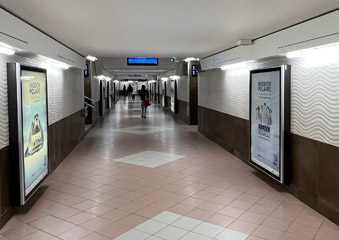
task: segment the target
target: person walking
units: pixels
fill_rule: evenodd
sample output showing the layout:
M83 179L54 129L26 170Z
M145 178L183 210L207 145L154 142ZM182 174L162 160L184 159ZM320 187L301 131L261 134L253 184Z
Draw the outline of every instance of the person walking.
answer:
M129 85L127 89L128 96L128 100L131 100L132 98L133 89L131 85Z
M125 98L127 93L126 92L126 85L123 86L123 90L124 100Z
M145 103L145 99L148 99L149 98L149 94L147 90L146 89L145 85L142 85L142 87L139 93L141 100L141 116L142 118L146 118L147 105L146 107Z

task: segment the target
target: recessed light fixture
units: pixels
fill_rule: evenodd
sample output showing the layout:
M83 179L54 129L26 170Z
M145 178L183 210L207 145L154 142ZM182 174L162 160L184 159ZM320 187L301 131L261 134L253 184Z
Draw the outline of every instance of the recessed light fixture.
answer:
M96 77L100 80L104 80L106 77L104 75L100 75Z
M198 58L190 57L183 60L186 62L194 61L198 61L201 59Z
M106 81L109 81L113 79L109 77L106 77Z
M94 61L98 60L96 57L89 55L85 58L87 59L94 62Z
M4 43L0 42L0 53L2 53L8 55L14 55L16 51L15 50L14 48L9 45L8 45Z
M47 62L48 62L48 65L55 67L61 68L64 69L69 69L69 65L65 63L52 59L49 58Z
M164 78L161 78L161 80L166 81L170 79L166 77L162 77Z

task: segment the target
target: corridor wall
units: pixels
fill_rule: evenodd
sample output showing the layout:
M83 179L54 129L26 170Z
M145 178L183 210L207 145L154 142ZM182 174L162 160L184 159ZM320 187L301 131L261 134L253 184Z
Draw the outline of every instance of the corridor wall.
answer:
M291 59L281 57L277 59L248 62L243 68L223 71L219 69L209 70L205 72L199 73L199 131L209 137L245 162L249 163L249 71L253 69L267 68L287 64L291 64L291 129L290 144L291 154L287 158L291 169L286 173L290 176L289 181L286 185L287 189L300 199L337 223L339 223L339 177L339 120L339 63L332 64L307 66L306 60L301 58Z

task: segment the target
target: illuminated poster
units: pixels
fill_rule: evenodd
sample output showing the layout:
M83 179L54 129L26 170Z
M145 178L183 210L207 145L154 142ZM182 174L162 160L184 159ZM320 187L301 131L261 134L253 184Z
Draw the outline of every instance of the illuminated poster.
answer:
M174 112L175 112L175 81L171 81L171 111Z
M280 126L281 116L280 111L281 73L280 68L269 71L252 72L251 75L251 161L278 179L280 179L281 169L280 139Z
M48 145L47 126L48 128L47 119L47 106L46 83L46 73L24 70L21 71L22 95L22 108L23 142L23 151L24 185L25 196L27 196L40 182L48 173Z

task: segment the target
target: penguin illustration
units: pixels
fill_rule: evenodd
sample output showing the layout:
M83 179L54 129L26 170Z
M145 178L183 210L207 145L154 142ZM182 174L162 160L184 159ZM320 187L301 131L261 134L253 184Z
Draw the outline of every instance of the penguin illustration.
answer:
M25 157L31 156L32 155L42 149L44 142L44 136L40 119L38 114L36 113L34 116L33 122L32 122L29 134L29 139L27 147L25 151Z

